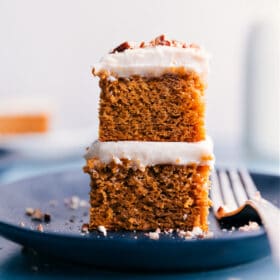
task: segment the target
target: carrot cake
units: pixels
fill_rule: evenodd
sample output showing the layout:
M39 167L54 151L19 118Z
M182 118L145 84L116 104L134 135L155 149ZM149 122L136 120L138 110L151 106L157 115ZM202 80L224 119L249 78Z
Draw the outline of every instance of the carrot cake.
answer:
M210 170L213 165L213 145L205 130L205 98L204 94L208 69L208 54L196 45L166 39L164 34L148 43L143 42L137 43L126 42L121 44L94 66L92 75L100 77L99 138L89 148L86 155L86 165L83 170L90 175L91 181L90 202L91 206L89 227L91 231L102 225L109 230L138 230L145 231L158 229L165 230L173 229L190 230L197 226L206 232L208 228L208 210L210 203L208 196Z
M2 97L0 104L0 135L12 135L32 133L42 133L47 132L49 128L49 124L50 110L48 107L48 102L45 102L45 100L30 98L12 98L8 98Z

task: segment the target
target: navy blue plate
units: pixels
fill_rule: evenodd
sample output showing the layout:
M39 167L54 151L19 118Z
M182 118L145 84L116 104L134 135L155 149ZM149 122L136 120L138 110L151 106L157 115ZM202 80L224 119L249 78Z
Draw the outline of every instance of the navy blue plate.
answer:
M79 170L74 170L55 174L51 174L20 181L15 183L0 186L0 235L15 242L52 256L59 257L77 262L90 264L97 267L103 267L124 270L136 269L141 270L171 270L175 271L190 270L204 270L240 264L266 256L270 253L268 242L266 235L262 227L258 231L244 232L237 231L229 232L222 231L211 212L210 217L210 230L214 233L214 237L207 239L199 239L185 240L175 235L161 235L160 240L152 240L140 232L109 232L106 237L100 232L82 235L80 229L81 225L88 220L88 209L82 207L78 209L73 210L65 206L63 199L76 195L83 199L88 200L89 178ZM279 192L279 176L253 175L254 180L262 186L263 196L269 199L271 194L275 198ZM25 213L25 207L39 208L51 214L53 220L48 224L43 223L44 233L36 230L38 222L33 222ZM58 204L48 203L54 199ZM26 225L24 227L20 226L21 221ZM274 201L277 205L280 201Z

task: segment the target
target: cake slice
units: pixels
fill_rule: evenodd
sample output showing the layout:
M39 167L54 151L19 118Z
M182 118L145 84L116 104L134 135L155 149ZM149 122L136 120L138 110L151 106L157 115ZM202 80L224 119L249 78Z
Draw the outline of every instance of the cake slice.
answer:
M35 133L44 133L49 130L50 112L49 103L46 99L32 98L26 98L20 97L14 98L2 97L0 104L0 135L13 135Z
M167 40L163 35L148 43L122 43L93 67L93 74L99 77L101 89L99 119L99 139L90 146L86 155L86 164L84 171L90 175L91 181L90 201L91 205L89 226L91 231L103 225L109 230L140 230L145 231L158 229L165 230L173 229L190 230L197 226L206 232L208 228L208 210L210 203L208 196L210 170L213 165L213 146L210 138L206 136L205 123L205 102L204 93L208 68L208 57L204 50L195 45L190 45L172 40Z
M204 99L205 77L208 66L207 54L196 45L188 45L175 41L169 41L162 36L151 42L138 44L125 43L103 58L93 69L93 74L100 77L100 88L101 88L99 117L100 121L99 132L99 140L104 141L136 140L145 141L181 141L194 142L203 140L206 136L204 123L205 105Z

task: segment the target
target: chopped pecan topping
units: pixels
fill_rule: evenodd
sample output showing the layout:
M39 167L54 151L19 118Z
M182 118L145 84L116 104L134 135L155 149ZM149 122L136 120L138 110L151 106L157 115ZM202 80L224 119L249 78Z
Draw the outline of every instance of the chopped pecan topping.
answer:
M160 46L169 46L181 48L192 48L199 49L200 47L196 44L193 43L188 45L184 42L179 41L175 40L171 40L167 39L165 35L163 34L159 36L147 43L143 41L137 44L130 42L132 43L127 42L127 41L121 44L112 51L111 54L118 52L123 52L128 49L141 48L151 47Z
M113 50L111 53L120 52L126 51L125 50L130 48L131 47L129 43L127 41L125 42L124 42L114 49Z
M161 35L157 37L152 41L151 42L152 44L153 42L155 46L160 45L167 46L171 46L171 41L166 39L165 36L166 35Z

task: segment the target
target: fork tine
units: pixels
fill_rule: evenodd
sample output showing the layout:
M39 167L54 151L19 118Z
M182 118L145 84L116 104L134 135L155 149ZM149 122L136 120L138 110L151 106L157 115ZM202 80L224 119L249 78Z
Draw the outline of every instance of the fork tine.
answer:
M243 182L242 182L237 170L229 170L228 173L232 184L232 188L234 192L236 200L237 200L238 204L238 206L240 206L244 204L248 198L247 194L244 188Z
M219 173L220 181L222 188L223 195L224 199L225 205L228 211L232 211L238 208L238 206L235 200L235 199L231 186L229 178L225 170L220 170Z
M257 195L258 197L258 191L247 169L242 169L239 171L242 180L247 191L249 198L256 198Z
M213 208L215 212L217 212L219 207L223 205L224 205L224 203L222 198L221 187L218 178L217 171L215 170L214 169L211 175L211 179L212 183L210 190L210 196L213 202Z

